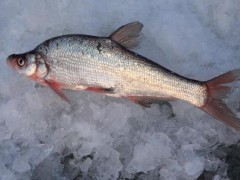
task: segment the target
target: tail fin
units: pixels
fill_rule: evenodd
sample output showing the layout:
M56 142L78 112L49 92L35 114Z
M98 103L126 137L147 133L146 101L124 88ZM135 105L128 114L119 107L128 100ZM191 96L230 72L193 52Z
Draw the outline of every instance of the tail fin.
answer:
M240 130L240 120L230 109L222 100L233 88L230 87L223 84L231 83L240 79L240 69L236 69L228 72L224 74L210 80L205 83L207 84L205 84L207 88L208 98L205 105L201 107L202 110L208 113L217 119L221 121L227 125L234 128L238 130Z

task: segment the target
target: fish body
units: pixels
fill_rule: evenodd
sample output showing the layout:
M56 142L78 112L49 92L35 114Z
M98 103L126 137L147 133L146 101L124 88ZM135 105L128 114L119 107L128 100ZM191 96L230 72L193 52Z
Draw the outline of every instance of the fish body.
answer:
M49 81L55 81L61 84L64 89L80 90L94 87L108 89L104 94L118 97L139 96L164 98L169 99L174 98L183 99L200 106L204 103L204 97L205 87L198 82L184 78L143 57L124 48L108 38L103 38L81 35L68 35L66 36L61 36L47 41L33 50L39 53L45 58L50 70L45 79Z
M154 62L140 55L135 53L129 49L138 45L138 38L142 25L137 22L133 22L119 28L108 37L99 37L84 35L66 35L55 37L44 42L29 52L17 55L10 55L7 60L8 64L20 73L41 84L48 86L64 99L68 100L60 89L82 90L87 90L102 93L109 96L120 97L125 97L139 104L144 105L162 100L180 99L188 102L207 112L216 118L237 129L240 129L240 125L239 120L224 103L219 99L231 89L224 85L225 84L237 80L240 75L240 70L231 71L209 81L203 82L186 78L169 70ZM227 112L225 116L220 115L221 111Z

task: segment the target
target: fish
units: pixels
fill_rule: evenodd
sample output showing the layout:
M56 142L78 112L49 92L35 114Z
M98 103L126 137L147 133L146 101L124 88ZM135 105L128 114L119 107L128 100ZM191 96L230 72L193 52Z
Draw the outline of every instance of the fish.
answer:
M158 103L162 101L181 100L188 102L203 111L209 114L218 120L235 129L240 130L240 120L234 112L227 106L223 100L234 89L227 84L240 80L240 69L236 69L225 73L219 76L206 81L201 81L188 78L174 72L143 56L131 50L139 45L143 24L136 21L123 25L107 37L99 37L90 35L76 34L65 35L54 37L45 41L37 46L33 50L20 54L13 54L9 56L6 61L9 66L20 74L42 85L49 87L65 101L70 102L63 92L64 89L76 90L78 91L83 90L95 92L108 96L119 98L126 98L142 106L147 107L154 103Z

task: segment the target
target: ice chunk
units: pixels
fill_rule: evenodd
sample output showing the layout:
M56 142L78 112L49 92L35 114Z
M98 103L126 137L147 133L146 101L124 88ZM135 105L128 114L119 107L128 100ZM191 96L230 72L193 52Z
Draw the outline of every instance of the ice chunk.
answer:
M187 162L184 164L184 168L187 174L191 176L195 179L195 178L199 177L199 176L202 172L204 168L204 163L202 159L196 158L197 159L193 159L192 161Z
M49 155L53 149L53 146L45 145L40 145L34 149L36 150L34 151L33 151L29 160L29 161L31 164L32 165L36 165L40 163L42 161L48 156L49 156Z
M87 172L92 164L92 160L89 158L87 158L80 166L81 171Z
M13 163L12 167L14 171L21 173L25 172L30 170L30 166L27 161L26 163L24 160L25 159L17 158L13 161Z
M159 173L162 179L166 180L171 179L171 180L180 179L188 179L189 175L188 177L187 174L184 173L184 169L183 168L178 162L179 161L174 160L170 160L164 167L160 169Z
M135 173L140 171L145 172L152 170L161 165L166 163L171 156L171 140L165 134L159 133L157 133L152 135L148 134L143 134L143 141L135 146L132 160L130 162L127 167L127 171Z
M121 170L122 170L122 165L119 159L119 153L112 149L101 148L101 150L98 154L96 159L94 158L90 172L94 174L95 178L102 180L109 179L117 179ZM101 155L100 153L101 151Z
M1 179L6 180L17 180L17 178L14 174L14 172L10 171L12 170L7 169L5 165L1 162L0 163L0 175Z
M62 176L63 172L63 166L60 162L60 155L56 153L54 153L50 156L49 156L42 161L42 162L35 166L34 167L32 170L32 174L31 179L48 180L54 179L65 180L66 178Z
M159 173L160 173L162 179L167 180L176 180L177 179L175 174L172 173L169 169L163 168L162 168Z

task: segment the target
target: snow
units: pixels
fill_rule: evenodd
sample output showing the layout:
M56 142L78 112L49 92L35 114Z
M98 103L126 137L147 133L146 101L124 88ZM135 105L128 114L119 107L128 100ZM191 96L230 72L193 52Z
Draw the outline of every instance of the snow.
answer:
M240 138L240 133L220 123L213 118L189 104L179 101L164 103L145 109L126 100L107 97L94 93L65 91L73 105L66 104L48 88L37 86L32 82L9 69L5 62L6 57L11 54L29 51L37 45L47 39L58 35L78 33L102 36L106 36L121 25L137 20L144 24L143 32L143 39L139 47L134 51L151 59L168 68L189 78L201 80L207 80L230 70L240 67L240 0L194 0L156 0L148 1L138 0L120 1L74 0L31 1L27 0L18 1L4 0L0 2L0 58L2 62L0 69L0 179L58 179L62 180L71 179L115 179L119 178L168 179L196 179L204 170L216 173L214 179L226 178L228 165L223 158L218 157L214 153L218 146L222 144L228 145L236 143ZM239 92L235 92L226 100L231 108L240 116Z

